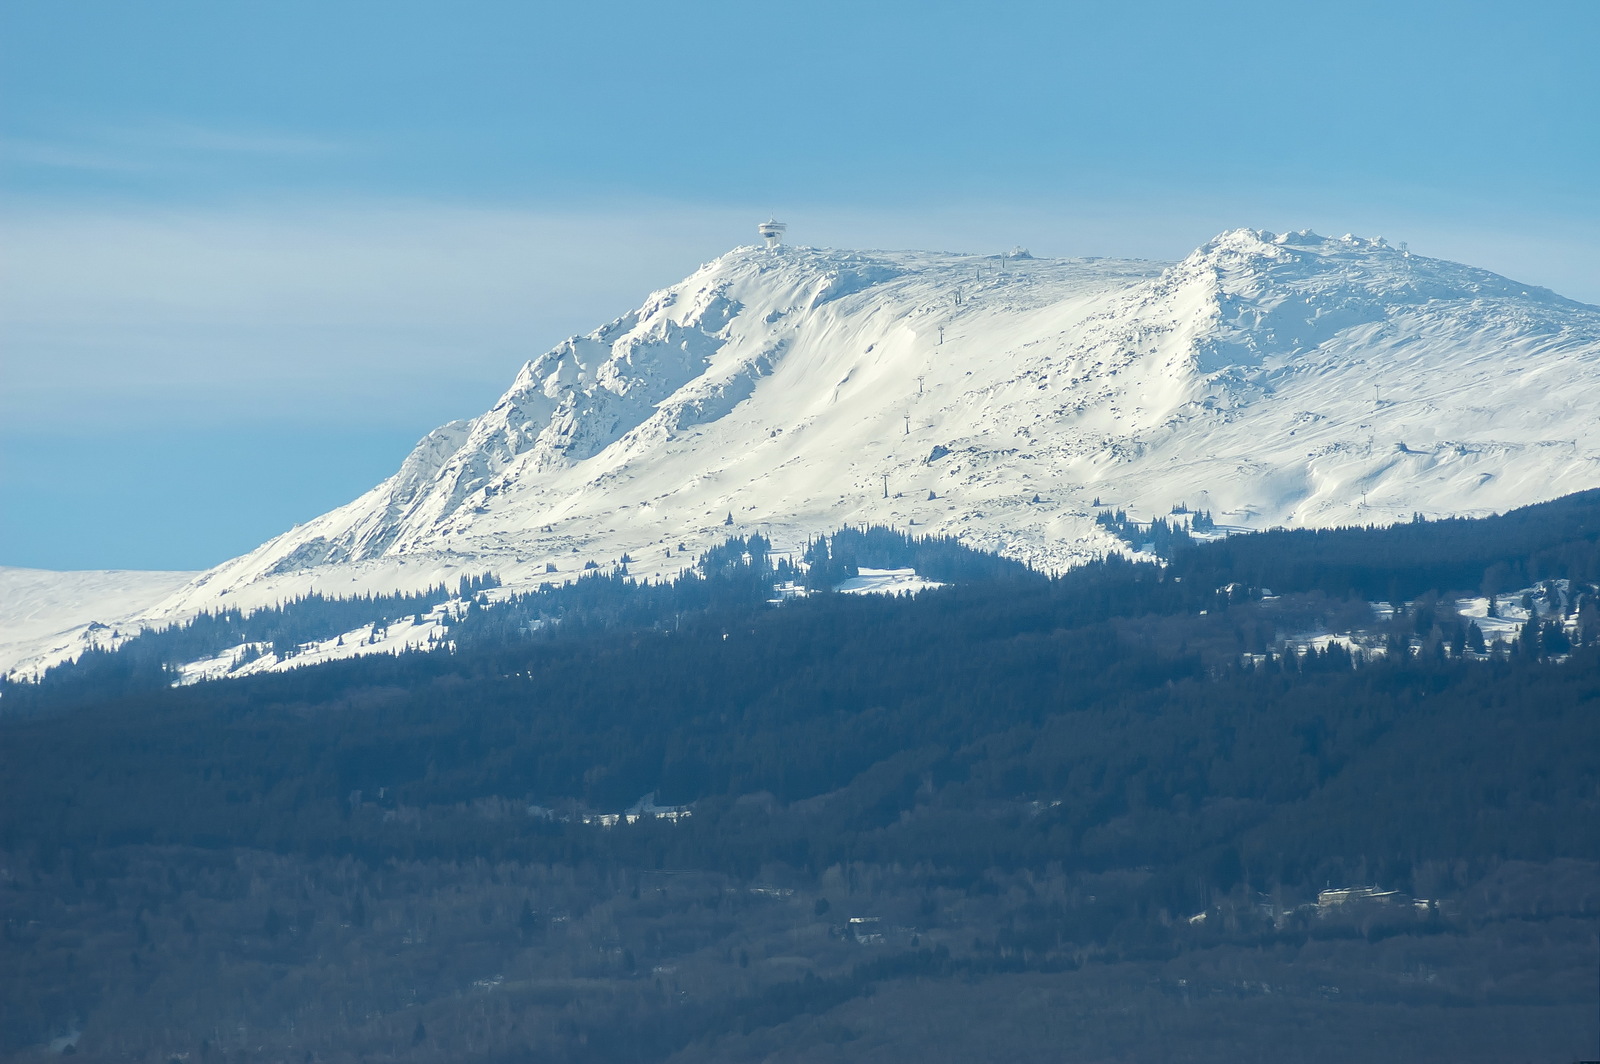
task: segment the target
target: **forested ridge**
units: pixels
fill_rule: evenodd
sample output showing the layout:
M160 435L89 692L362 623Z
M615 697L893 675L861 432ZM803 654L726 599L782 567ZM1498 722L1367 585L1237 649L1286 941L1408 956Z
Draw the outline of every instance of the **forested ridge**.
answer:
M90 660L0 696L0 846L5 924L0 1047L23 1059L56 1038L90 1059L731 1060L1077 1059L1120 1060L1571 1059L1593 1046L1600 847L1600 493L1587 493L1491 519L1195 541L1179 535L1164 567L1115 558L1053 578L943 542L855 529L813 544L804 573L771 556L760 538L736 538L676 584L640 589L620 573L467 611L449 651L370 657L254 677L172 688L160 639ZM1474 649L1453 598L1524 590L1534 610L1521 640ZM855 567L911 565L951 586L901 600L826 593ZM773 602L776 584L811 580L812 595ZM1337 886L1378 889L1337 905L1318 895ZM1308 650L1299 633L1357 633Z

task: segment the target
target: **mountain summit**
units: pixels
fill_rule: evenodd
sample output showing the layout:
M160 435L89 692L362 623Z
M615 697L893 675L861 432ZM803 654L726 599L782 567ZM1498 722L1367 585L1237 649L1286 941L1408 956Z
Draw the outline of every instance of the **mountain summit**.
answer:
M156 622L222 606L252 607L317 590L328 595L418 587L489 569L511 586L563 579L625 558L636 576L674 573L730 532L764 532L781 552L822 531L868 522L948 535L1049 568L1061 568L1114 546L1094 521L1097 502L1148 520L1184 502L1235 528L1387 523L1421 514L1483 514L1600 484L1600 445L1592 437L1600 385L1600 310L1475 268L1414 255L1379 240L1241 229L1225 232L1178 263L912 252L850 252L792 246L736 248L622 317L529 361L490 411L430 432L390 478L364 495L204 574L139 619Z

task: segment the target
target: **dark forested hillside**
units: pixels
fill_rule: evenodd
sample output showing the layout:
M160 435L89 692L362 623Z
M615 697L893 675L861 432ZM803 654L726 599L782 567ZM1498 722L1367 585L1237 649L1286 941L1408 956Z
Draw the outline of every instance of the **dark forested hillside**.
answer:
M1166 567L1108 561L1052 579L944 545L863 529L813 547L808 575L777 568L757 541L735 541L676 586L640 589L613 573L572 590L474 608L459 622L455 651L365 658L245 679L169 687L157 638L0 697L1 1051L20 1060L68 1046L85 1059L510 1061L959 1060L1566 1060L1593 1051L1600 888L1600 625L1594 624L1600 493L1491 519L1181 544ZM1529 620L1516 643L1476 644L1451 595L1528 589ZM953 583L911 600L831 595L824 588L856 566L910 564ZM814 595L772 604L772 586L816 574Z
M1214 575L1281 590L1319 589L1331 593L1354 591L1371 599L1411 599L1430 590L1503 593L1549 579L1567 578L1592 584L1600 581L1600 489L1526 507L1486 520L1452 519L1413 522L1380 529L1356 528L1280 531L1261 536L1237 537L1180 552L1176 573L1203 581Z

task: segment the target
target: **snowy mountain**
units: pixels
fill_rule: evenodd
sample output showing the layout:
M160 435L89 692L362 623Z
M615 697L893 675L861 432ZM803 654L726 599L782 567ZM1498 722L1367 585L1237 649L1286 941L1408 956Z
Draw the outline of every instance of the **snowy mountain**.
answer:
M641 308L528 362L492 410L430 432L390 478L361 497L198 577L177 592L120 620L161 623L220 606L256 607L316 590L329 595L420 587L489 569L511 587L576 577L587 563L627 562L635 576L672 575L730 532L763 531L781 551L840 525L871 522L948 535L1052 569L1115 546L1093 522L1097 502L1148 520L1184 502L1235 528L1394 522L1414 514L1484 514L1600 484L1600 310L1475 268L1409 254L1379 240L1229 231L1176 264L904 252L852 252L793 247L737 249L649 298Z

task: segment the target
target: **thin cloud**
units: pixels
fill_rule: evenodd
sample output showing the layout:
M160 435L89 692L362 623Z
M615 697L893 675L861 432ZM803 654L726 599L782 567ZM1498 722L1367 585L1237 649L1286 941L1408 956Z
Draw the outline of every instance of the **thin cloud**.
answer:
M668 216L634 212L592 216L517 210L479 210L424 204L366 204L237 211L90 210L41 206L0 214L0 241L9 251L0 264L0 421L40 426L178 424L209 420L394 419L422 432L449 418L479 412L509 381L521 364L569 334L587 331L638 304L650 290L673 283L701 262L748 238L753 213L677 210Z
M358 152L356 145L331 140L248 129L225 129L178 122L153 122L124 126L84 129L69 135L50 138L8 136L0 138L0 162L16 167L108 173L179 173L221 162L270 159L315 161Z
M257 130L219 128L180 122L153 122L144 124L106 129L100 134L105 141L135 148L151 148L202 153L235 154L262 156L322 156L347 153L353 149L350 144L325 139Z
M16 166L107 172L131 172L150 169L148 163L101 148L0 136L0 162Z

